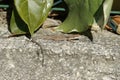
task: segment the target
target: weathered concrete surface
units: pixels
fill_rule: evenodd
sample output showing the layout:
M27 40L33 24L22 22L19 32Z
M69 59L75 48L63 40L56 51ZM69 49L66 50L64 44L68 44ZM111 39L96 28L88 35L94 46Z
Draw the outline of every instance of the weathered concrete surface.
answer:
M56 37L47 39L46 37L51 36L57 35L61 37L63 35L60 33L56 33L45 29L45 30L41 29L33 36L33 40L34 40L40 44L41 44L43 51L43 53L41 53L41 49L38 45L34 43L24 36L17 37L5 38L4 37L9 35L10 34L7 29L7 26L1 24L0 29L0 80L120 80L120 36L107 31L103 31L98 33L92 32L93 36L93 42L90 41L87 37L83 36L78 36L78 40L67 41L63 36L62 38L64 39L60 40L59 39L55 40L53 39ZM44 63L42 63L42 62L44 58Z

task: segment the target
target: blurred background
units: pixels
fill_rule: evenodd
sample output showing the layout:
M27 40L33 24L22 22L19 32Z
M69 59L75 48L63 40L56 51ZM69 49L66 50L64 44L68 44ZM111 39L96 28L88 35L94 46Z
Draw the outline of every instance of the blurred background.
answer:
M115 11L120 11L120 0L114 0L112 10Z

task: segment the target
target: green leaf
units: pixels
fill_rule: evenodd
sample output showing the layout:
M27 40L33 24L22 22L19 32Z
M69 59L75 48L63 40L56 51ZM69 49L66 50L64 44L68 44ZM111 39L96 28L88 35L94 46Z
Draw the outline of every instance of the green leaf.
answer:
M102 15L104 15L103 6L103 4L105 0L65 0L66 3L69 9L69 13L67 17L63 23L59 26L58 26L57 30L58 30L62 31L66 33L75 32L83 32L89 29L91 25L92 26L94 22L94 20L99 21ZM110 11L111 10L107 11L110 12ZM110 1L112 0L108 0ZM110 6L111 8L111 5ZM107 15L108 17L108 14Z
M18 12L23 21L27 24L30 34L32 35L34 32L36 30L40 27L45 20L53 3L53 0L14 0L15 5Z
M104 28L104 27L106 24L110 15L111 10L113 2L113 0L104 0L103 4L101 5L95 15L95 19L98 25L102 28ZM95 24L96 24L96 23L95 22Z
M107 22L110 15L111 10L113 2L113 0L105 0L103 6L104 17L104 21L103 28L105 26Z
M14 10L12 12L12 16L10 22L10 27L9 28L12 34L14 35L27 34L25 33L29 32L27 24L21 19L16 9L14 7Z

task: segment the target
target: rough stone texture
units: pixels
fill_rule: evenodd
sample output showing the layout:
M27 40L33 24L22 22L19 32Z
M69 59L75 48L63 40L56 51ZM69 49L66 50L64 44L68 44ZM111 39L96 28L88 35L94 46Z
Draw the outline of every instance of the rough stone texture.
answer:
M120 36L110 32L104 30L101 32L95 33L97 32L92 32L93 36L93 42L92 42L86 37L82 35L78 36L77 37L78 40L66 40L65 37L68 34L64 34L57 32L52 32L51 30L47 29L41 29L33 36L33 40L40 44L42 48L43 53L41 53L41 47L24 36L17 37L5 38L6 36L10 35L10 34L7 29L7 25L3 24L5 25L0 25L0 80L120 80ZM56 35L63 38L62 40L60 39L55 40L54 37ZM45 38L49 36L53 38Z

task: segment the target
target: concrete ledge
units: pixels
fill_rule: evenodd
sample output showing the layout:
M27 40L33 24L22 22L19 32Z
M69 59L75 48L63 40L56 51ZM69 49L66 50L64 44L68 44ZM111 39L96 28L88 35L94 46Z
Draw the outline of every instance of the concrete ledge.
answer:
M43 53L41 53L41 48L37 45L24 36L17 37L5 38L3 37L10 35L10 34L7 30L7 26L3 25L1 26L0 27L0 80L120 80L120 36L104 30L101 32L95 33L97 32L92 32L93 36L93 42L92 42L86 37L82 35L78 36L78 40L74 40L68 41L66 39L58 40L54 40L50 38L48 39L45 37L49 36L51 37L55 35L60 36L67 35L65 34L53 32L48 29L41 29L32 37L37 43L41 44L41 45L43 49ZM44 65L43 65L42 61L44 57Z

